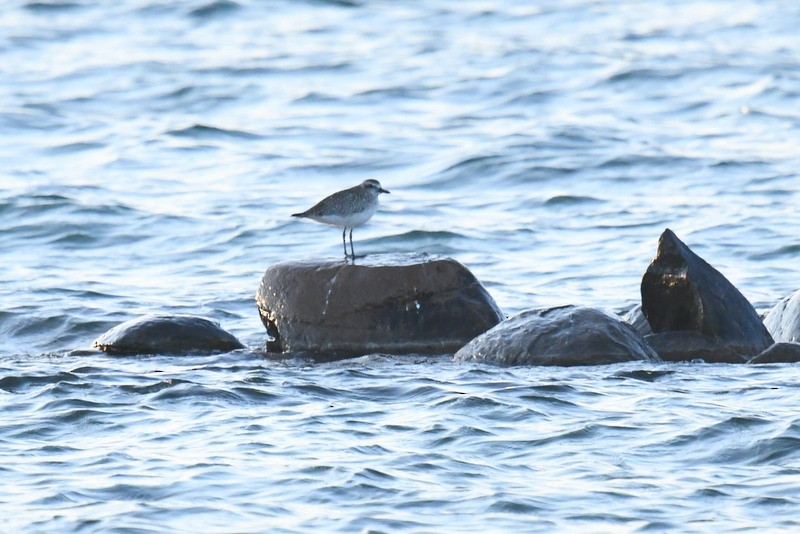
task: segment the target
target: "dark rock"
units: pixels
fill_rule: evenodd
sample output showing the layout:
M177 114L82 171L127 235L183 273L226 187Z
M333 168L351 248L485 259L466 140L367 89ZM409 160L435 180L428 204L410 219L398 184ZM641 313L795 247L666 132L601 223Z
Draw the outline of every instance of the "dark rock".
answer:
M93 347L110 354L121 355L150 354L202 354L226 352L243 348L242 344L232 335L221 328L218 323L201 317L182 315L148 315L122 323L106 332L93 342Z
M744 355L753 356L773 344L773 340L752 305L724 276L695 254L667 228L660 237L656 256L649 265L641 283L642 309L654 333L678 331L696 331L716 342L723 347L729 345L742 349Z
M793 342L800 341L800 290L778 302L766 315L765 315L763 323L776 342Z
M652 334L653 332L646 317L644 316L641 304L639 304L624 314L622 318L625 322L629 324L642 336L646 336Z
M264 274L256 298L261 318L271 339L266 346L270 352L307 352L346 357L378 352L398 354L424 354L453 353L469 341L501 321L503 315L492 298L474 276L464 266L452 259L424 254L386 254L369 256L351 263L340 260L317 260L284 262L269 267Z
M507 319L469 343L454 355L457 361L473 361L509 365L543 365L556 366L599 365L630 361L658 361L657 356L632 327L618 318L600 310L584 307L567 306L542 310L528 310Z
M795 363L800 362L800 343L786 342L779 342L751 359L748 363L753 364L782 363Z
M752 354L752 345L740 345L733 342L724 342L710 338L696 331L673 331L644 336L644 340L651 346L662 360L672 362L681 362L697 360L702 360L708 363L745 363Z

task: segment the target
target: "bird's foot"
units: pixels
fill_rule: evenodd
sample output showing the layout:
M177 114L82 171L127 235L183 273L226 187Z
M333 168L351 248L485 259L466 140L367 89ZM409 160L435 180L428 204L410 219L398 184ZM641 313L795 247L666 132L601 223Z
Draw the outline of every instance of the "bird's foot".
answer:
M367 255L365 254L361 255L347 254L344 259L345 259L345 262L352 262L354 263L357 259L361 259L366 257Z

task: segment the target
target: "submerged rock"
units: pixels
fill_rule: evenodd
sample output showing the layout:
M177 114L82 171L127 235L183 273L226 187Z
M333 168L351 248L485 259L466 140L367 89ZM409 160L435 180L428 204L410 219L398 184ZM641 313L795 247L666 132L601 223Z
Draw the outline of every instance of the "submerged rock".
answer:
M772 344L773 340L753 307L741 293L719 272L690 250L671 230L666 229L660 237L656 256L649 265L641 283L642 309L654 333L681 331L695 331L723 346L730 345L740 347L748 357L757 354Z
M702 360L708 363L745 363L752 352L752 346L721 341L710 338L696 331L672 331L648 335L643 338L655 351L663 361L680 362L698 360Z
M748 363L753 364L782 363L795 363L800 362L800 343L788 342L778 342L758 355L751 359Z
M186 315L148 315L121 323L96 339L93 343L93 347L110 354L119 355L158 354L221 353L243 348L242 344L232 335L221 328L219 324L206 318Z
M616 317L597 309L573 306L566 306L541 310L528 310L507 319L469 343L455 354L455 360L483 362L504 365L541 365L558 366L599 365L630 361L658 361L656 355L631 326Z
M765 315L763 323L776 342L795 342L800 341L800 290L778 302L766 315Z
M493 299L473 275L463 265L449 258L424 254L386 254L369 256L355 261L327 260L289 261L270 266L264 274L256 298L261 318L270 337L267 347L270 352L306 352L338 357L355 356L378 352L399 354L408 353L434 354L454 352L476 336L498 323L504 317Z

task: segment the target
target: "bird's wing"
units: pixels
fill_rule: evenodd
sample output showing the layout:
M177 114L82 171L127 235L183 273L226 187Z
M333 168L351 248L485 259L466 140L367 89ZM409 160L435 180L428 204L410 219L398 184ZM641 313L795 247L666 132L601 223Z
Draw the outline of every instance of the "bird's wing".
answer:
M324 214L332 212L345 213L351 211L350 199L358 185L356 187L334 193L325 198L300 215L315 215Z

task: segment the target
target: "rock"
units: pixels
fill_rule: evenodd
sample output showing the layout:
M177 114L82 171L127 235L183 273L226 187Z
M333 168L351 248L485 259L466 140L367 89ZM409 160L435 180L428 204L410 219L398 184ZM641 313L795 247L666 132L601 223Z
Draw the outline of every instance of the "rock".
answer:
M641 304L638 305L626 312L622 318L625 322L629 324L642 336L646 336L652 334L653 332L646 318L643 313Z
M680 362L698 360L702 360L708 363L745 363L752 352L752 347L748 345L741 346L731 342L722 342L708 337L696 331L673 331L644 336L644 340L651 346L662 360L672 362Z
M226 352L243 348L243 346L234 336L222 329L218 323L201 317L185 315L148 315L121 323L96 339L92 346L109 354L120 355L153 354L184 354L195 353L202 354Z
M542 310L528 310L507 319L469 343L455 354L455 360L464 362L469 361L492 363L504 365L548 365L552 366L599 365L630 361L658 361L657 356L632 327L618 318L600 310L585 307L566 306Z
M800 341L800 290L778 302L766 315L765 315L763 323L776 342L793 342Z
M724 276L695 254L667 228L660 237L656 256L649 265L641 283L642 309L654 333L678 331L695 331L719 343L718 349L728 345L739 347L748 356L756 355L774 343L752 305Z
M372 353L415 354L453 353L469 341L498 323L504 317L493 299L473 275L463 265L449 258L424 254L382 254L360 258L353 262L338 260L289 261L270 266L264 274L256 298L261 318L271 339L266 345L269 352L306 352L340 358Z
M795 363L800 362L800 343L786 342L778 342L758 355L751 359L748 363L753 364L782 363Z

